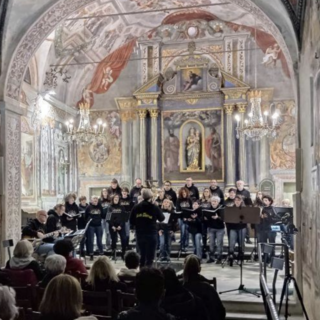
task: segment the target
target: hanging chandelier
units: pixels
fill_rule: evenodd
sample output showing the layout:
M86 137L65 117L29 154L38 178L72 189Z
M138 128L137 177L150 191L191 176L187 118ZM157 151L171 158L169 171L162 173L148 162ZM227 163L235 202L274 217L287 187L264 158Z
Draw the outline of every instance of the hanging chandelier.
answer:
M90 120L90 105L87 103L80 103L79 108L80 118L78 127L76 128L73 118L66 122L67 129L66 136L67 140L70 142L74 141L82 145L90 143L97 139L105 134L105 129L107 125L100 119L98 119L97 123L91 127Z
M249 96L250 100L251 108L250 112L248 114L248 118L244 120L237 114L235 118L237 122L236 131L236 136L238 139L243 136L254 141L258 141L265 137L275 137L277 134L277 130L280 126L279 119L279 114L277 110L270 117L268 111L264 111L262 114L261 101L261 91L256 90L250 92ZM271 110L271 105L269 109Z

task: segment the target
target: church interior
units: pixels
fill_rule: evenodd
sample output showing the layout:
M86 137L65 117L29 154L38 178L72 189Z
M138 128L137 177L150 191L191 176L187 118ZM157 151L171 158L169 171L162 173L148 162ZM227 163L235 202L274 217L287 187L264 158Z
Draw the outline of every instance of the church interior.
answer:
M65 217L67 229L85 231L73 236L74 253L82 262L88 275L104 255L117 273L126 267L125 250L141 253L139 228L132 223L134 208L146 200L147 194L137 190L151 189L153 204L164 212L164 199L169 199L173 210L170 217L179 217L167 240L157 219L157 244L153 266L158 268L171 267L183 278L188 255L195 253L199 260L199 273L208 279L225 308L225 316L207 319L288 319L286 306L279 307L280 295L286 285L284 305L288 304L292 319L319 320L320 284L320 230L319 201L320 175L320 0L314 0L173 0L2 0L0 6L0 116L0 267L0 305L4 271L17 251L16 247L30 221L40 219L42 213L49 222L51 212ZM117 193L121 205L123 192L128 194L131 206L122 228L110 227L114 213L106 214L91 237L91 221L87 219L82 227L76 224L81 214L79 205L75 216L68 215L69 199L73 198L76 204L98 205L107 212ZM240 217L245 229L237 230L237 260L230 262L232 237L228 218L239 194L243 205ZM211 237L216 227L208 227L205 220L205 210L215 210L213 203L218 195L220 206L225 206L222 221L224 233L220 239ZM5 319L52 319L43 312L50 281L39 308L34 309L30 318L25 314ZM195 213L200 206L201 214L200 231L193 235L188 221L200 218ZM264 208L270 206L278 220L273 219L263 237L259 235L270 212ZM147 319L131 317L129 312L122 317L122 313L103 318L95 311L96 319ZM183 219L185 211L182 205L184 197L190 199L190 217ZM45 239L36 232L27 242L38 245L39 237L45 245ZM169 258L162 259L162 251L168 241ZM212 258L209 252L221 248L220 256ZM271 251L267 253L268 243L276 243ZM197 319L188 315L177 320ZM108 200L104 208L104 191ZM168 195L170 190L178 199ZM39 260L41 268L47 264Z

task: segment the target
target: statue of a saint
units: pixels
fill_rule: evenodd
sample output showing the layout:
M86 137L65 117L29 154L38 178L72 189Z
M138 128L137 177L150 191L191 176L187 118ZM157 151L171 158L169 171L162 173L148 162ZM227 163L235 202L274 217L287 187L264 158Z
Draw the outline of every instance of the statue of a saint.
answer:
M189 136L187 137L186 144L186 154L187 166L187 170L199 170L199 159L201 148L201 139L199 130L196 130L193 126L189 131Z

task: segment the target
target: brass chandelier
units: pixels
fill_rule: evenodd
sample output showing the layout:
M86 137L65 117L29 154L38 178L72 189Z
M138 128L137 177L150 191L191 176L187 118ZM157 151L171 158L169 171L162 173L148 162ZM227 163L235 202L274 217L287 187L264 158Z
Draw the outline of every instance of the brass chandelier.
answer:
M77 129L74 122L73 118L66 122L67 130L66 137L69 142L75 141L76 143L81 145L88 144L96 140L105 134L105 130L107 125L100 118L95 125L91 126L90 121L90 105L87 103L80 103L79 106L80 119Z

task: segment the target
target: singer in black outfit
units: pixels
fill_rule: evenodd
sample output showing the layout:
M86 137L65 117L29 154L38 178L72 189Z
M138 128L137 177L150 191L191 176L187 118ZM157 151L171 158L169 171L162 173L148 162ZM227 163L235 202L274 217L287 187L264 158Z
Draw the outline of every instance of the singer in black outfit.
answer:
M81 215L78 219L78 230L80 230L85 229L86 225L85 214L86 208L88 207L88 203L85 201L87 200L85 196L80 196L79 199L79 214ZM84 236L80 244L80 255L83 256L84 256L84 247L87 239L87 235ZM86 245L86 249L88 252L88 245Z
M134 205L134 204L129 194L129 190L127 187L123 187L125 188L122 188L122 196L120 200L120 205L124 208L126 212L130 212L130 214L132 209ZM129 220L125 223L126 239L126 243L127 248L129 246L130 230L130 220Z
M218 196L220 199L220 205L224 205L224 194L223 192L218 185L217 180L213 179L211 182L210 189L212 196Z
M165 181L164 184L165 197L171 201L172 201L174 207L176 206L177 200L177 196L176 192L172 189L170 181Z
M75 231L77 230L77 221L79 213L79 209L77 204L75 202L77 197L75 193L71 193L66 195L65 200L65 213L67 213L62 216L62 226L64 226L68 229Z
M158 235L157 234L157 221L162 222L165 218L160 208L156 205L152 203L153 195L151 189L143 189L142 192L143 201L133 207L130 218L131 225L135 226L136 230L136 237L138 246L140 250L140 267L145 267L143 266L151 267L155 256Z
M210 202L211 197L211 193L210 188L205 188L203 191L202 197L200 203L200 205L202 209L206 209L211 208L211 200ZM206 255L207 247L207 225L205 220L202 220L202 234L203 250L203 254Z
M271 229L271 225L272 225L277 221L276 214L272 205L273 201L272 197L268 196L269 195L264 195L262 199L264 206L260 215L261 221L259 226L258 241L259 242L267 243L267 242L271 243L275 243L276 237L276 232L272 232Z

